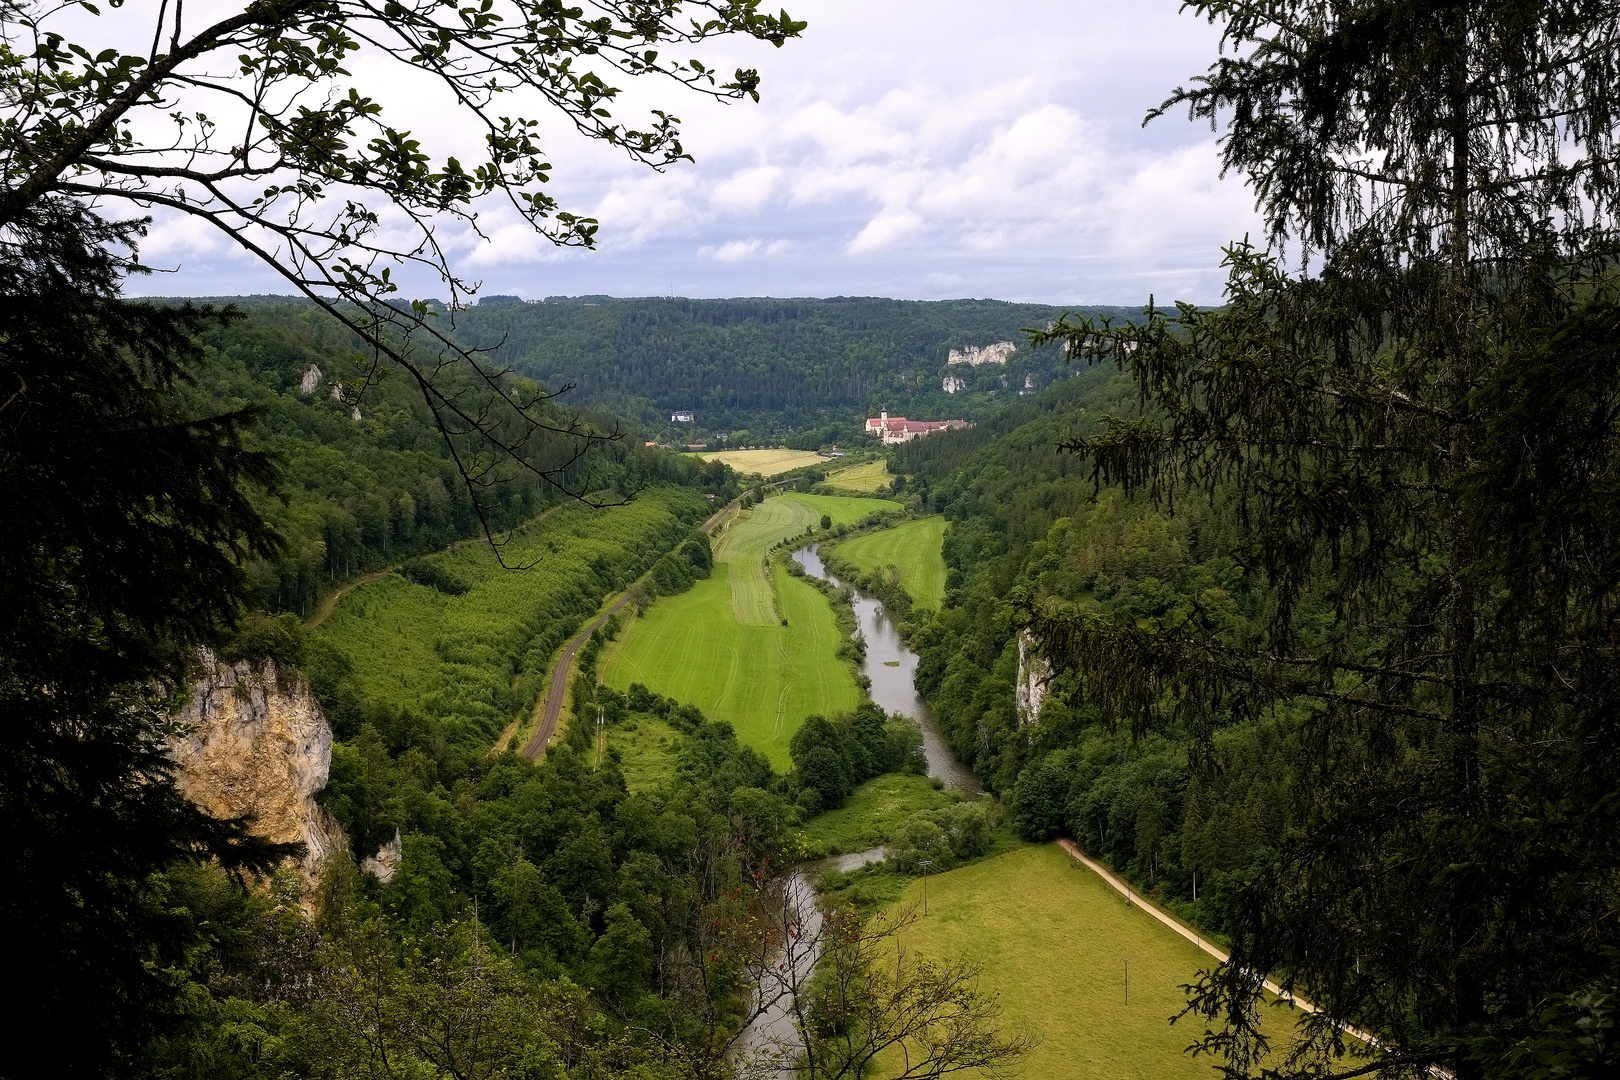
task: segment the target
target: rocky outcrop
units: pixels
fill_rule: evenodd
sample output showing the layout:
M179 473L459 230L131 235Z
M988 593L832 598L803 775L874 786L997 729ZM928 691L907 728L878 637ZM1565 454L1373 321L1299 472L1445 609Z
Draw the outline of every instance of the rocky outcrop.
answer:
M393 839L379 849L377 853L362 860L360 867L360 871L373 874L384 884L390 883L403 858L402 845L402 837L397 828Z
M942 389L947 393L953 394L965 388L967 383L963 379L946 375L942 381Z
M1052 673L1048 661L1036 653L1034 641L1028 631L1020 631L1018 637L1018 673L1015 691L1015 704L1019 725L1037 722L1048 693L1048 683Z
M1016 343L1009 341L1003 341L980 347L971 345L960 350L951 349L948 354L947 364L968 364L974 366L982 364L992 364L1005 365L1016 349Z
M188 733L173 740L172 747L178 768L175 782L184 795L208 813L221 818L251 816L253 832L278 842L303 842L308 852L298 867L311 883L327 855L345 845L341 828L315 803L315 795L325 787L329 775L333 734L302 673L292 669L279 670L274 661L225 663L206 650L202 655L204 675L192 684L189 701L179 717Z

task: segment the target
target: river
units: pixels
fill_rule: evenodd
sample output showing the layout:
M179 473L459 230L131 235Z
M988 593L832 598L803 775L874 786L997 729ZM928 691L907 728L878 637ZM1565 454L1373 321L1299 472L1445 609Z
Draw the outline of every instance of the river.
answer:
M939 728L936 716L915 689L914 678L919 658L905 644L881 602L851 587L859 631L867 646L861 670L871 681L870 698L886 712L916 719L921 729L929 774L970 800L983 794L977 778L954 757ZM795 982L802 984L820 955L814 946L823 922L815 899L814 878L828 869L846 871L883 859L885 851L882 847L803 864L795 868L786 882L786 899L797 911L800 940L811 942L813 946L795 956L791 971L783 969L772 977L782 980L777 987L760 987L768 998ZM751 1023L737 1045L744 1058L770 1045L789 1046L797 1043L790 1003L783 999ZM845 584L828 573L814 546L796 550L792 555L807 574L841 587ZM792 1076L786 1069L779 1076Z
M915 689L914 679L919 657L905 645L881 601L853 589L853 605L860 632L866 643L866 655L860 670L871 680L870 698L888 713L895 713L915 719L921 727L929 775L940 778L948 788L960 791L965 798L976 798L983 794L977 778L955 758L941 732L935 715ZM815 547L797 549L792 556L808 574L841 587L845 584L828 573Z

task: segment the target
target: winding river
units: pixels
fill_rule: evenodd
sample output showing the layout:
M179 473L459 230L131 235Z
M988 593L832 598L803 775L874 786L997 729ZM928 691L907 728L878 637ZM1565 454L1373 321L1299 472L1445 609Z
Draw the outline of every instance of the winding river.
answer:
M888 713L896 713L915 719L921 727L929 775L940 778L947 788L959 790L965 798L976 798L983 793L977 778L954 757L938 725L937 718L915 689L914 678L919 658L905 644L881 601L850 588L854 591L853 605L860 632L866 643L866 656L861 670L871 681L870 698ZM809 575L841 587L845 584L828 573L815 546L797 549L792 556Z
M977 778L954 757L938 726L937 718L915 689L914 678L919 658L905 644L880 600L852 588L852 604L867 651L860 670L870 679L870 698L886 712L910 717L920 724L929 775L941 779L946 788L960 791L964 798L976 798L983 794ZM814 878L826 870L848 871L882 859L886 851L882 847L799 865L786 882L787 901L796 909L802 939L814 941L821 930L822 916L815 899ZM789 1002L783 1000L751 1023L737 1045L744 1057L772 1045L792 1045L797 1041ZM828 573L814 546L797 549L792 556L808 574L842 588L846 584ZM780 973L785 985L790 974L803 981L818 958L819 950L811 949L797 957L796 971ZM774 996L775 987L761 987L766 996Z

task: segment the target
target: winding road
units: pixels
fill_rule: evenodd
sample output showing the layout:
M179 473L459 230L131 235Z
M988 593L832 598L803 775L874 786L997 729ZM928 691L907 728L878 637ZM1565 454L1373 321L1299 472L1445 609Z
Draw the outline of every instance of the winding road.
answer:
M542 755L556 731L575 656L592 634L630 601L628 592L606 610L589 622L567 641L550 675L547 693L536 729L522 749L523 756L534 761ZM701 527L706 533L739 505L734 501L712 515Z

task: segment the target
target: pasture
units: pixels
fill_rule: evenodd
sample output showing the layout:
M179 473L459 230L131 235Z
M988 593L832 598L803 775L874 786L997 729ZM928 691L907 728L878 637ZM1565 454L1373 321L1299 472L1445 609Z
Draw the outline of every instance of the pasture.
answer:
M907 522L841 542L832 549L836 556L857 566L863 574L882 570L891 565L898 568L902 584L917 607L937 609L943 604L946 572L942 554L942 544L946 521L943 516L936 515Z
M856 464L829 474L826 480L828 485L845 490L863 492L874 492L887 486L894 478L887 472L887 461L880 460Z
M754 450L732 450L700 453L705 461L718 460L743 474L756 474L768 477L806 466L818 464L828 460L816 452L786 449L758 449Z
M731 722L741 741L763 752L779 770L788 768L788 740L807 715L853 710L861 694L848 667L835 655L842 638L829 604L816 588L765 562L766 551L782 540L802 533L826 514L837 524L852 524L873 513L900 507L882 500L788 494L772 498L733 519L714 546L715 572L685 593L659 600L625 630L621 640L602 658L600 680L621 691L638 682L659 693L700 708L709 718Z
M1166 1021L1185 1007L1183 986L1216 961L1136 907L1127 907L1123 898L1092 872L1076 866L1056 843L1021 848L927 879L928 913L904 937L903 945L930 956L964 955L983 965L982 987L998 994L1006 1023L1028 1022L1044 1034L1044 1042L1026 1059L1024 1075L1055 1080L1116 1080L1134 1078L1205 1080L1212 1075L1213 1059L1183 1053L1203 1024L1191 1018L1173 1027ZM1295 1012L1267 1009L1265 1029L1276 1041L1285 1041ZM921 882L913 882L904 895L905 905L921 902Z

